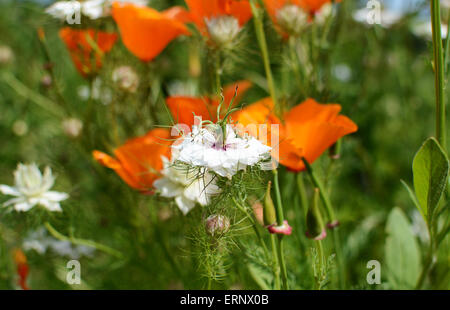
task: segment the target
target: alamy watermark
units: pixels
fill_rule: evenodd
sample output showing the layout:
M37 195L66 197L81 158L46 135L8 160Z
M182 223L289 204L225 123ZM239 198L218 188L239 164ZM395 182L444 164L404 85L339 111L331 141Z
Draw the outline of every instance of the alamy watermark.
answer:
M66 267L68 271L66 275L66 282L71 285L77 284L77 285L81 284L81 265L79 261L77 260L71 260L67 262Z

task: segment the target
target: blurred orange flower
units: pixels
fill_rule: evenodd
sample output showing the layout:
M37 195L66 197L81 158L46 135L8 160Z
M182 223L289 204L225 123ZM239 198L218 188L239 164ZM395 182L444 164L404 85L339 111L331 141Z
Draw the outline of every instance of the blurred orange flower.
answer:
M219 99L212 99L208 97L173 96L166 98L166 102L174 119L175 123L188 125L190 128L194 123L194 116L201 116L203 120L209 120L216 121L217 109L220 103ZM232 105L238 104L245 92L252 86L251 82L245 80L241 80L229 85L225 86L223 91L224 103L222 107L222 112L227 109L235 95L236 87L239 89Z
M206 32L206 25L205 20L222 16L232 16L238 20L240 26L243 26L252 16L251 8L248 0L186 0L193 21L202 32Z
M15 249L13 253L13 255L14 261L17 267L17 273L19 277L18 283L20 287L24 290L29 290L29 288L26 283L27 278L29 273L29 267L27 261L27 259L25 255L21 249Z
M297 0L304 9L312 14L316 13L318 11L322 8L322 6L328 3L335 3L343 1L341 0Z
M170 159L171 150L170 146L172 143L169 129L156 128L150 131L145 135L128 140L125 144L121 146L114 151L115 158L97 150L93 151L93 157L101 164L112 169L132 188L145 192L150 191L155 180L160 177L159 172L163 167L163 162L161 157L164 156Z
M112 16L118 25L123 43L127 47L130 52L143 61L150 61L160 54L169 43L177 37L181 35L189 35L190 33L184 23L190 20L189 14L183 9L179 7L174 7L163 12L159 12L151 8L138 6L128 3L122 4L115 1L112 6Z
M293 108L284 115L284 124L273 114L273 104L271 98L266 98L241 110L233 114L233 119L243 126L247 126L253 124L268 124L268 139L269 145L272 144L270 140L271 131L270 124L279 124L279 132L277 134L279 141L279 145L270 145L274 148L272 155L283 165L294 171L301 171L306 169L301 159L303 157L311 164L327 149L334 144L337 140L346 135L357 131L357 125L351 120L345 116L339 114L341 106L337 104L319 104L313 99L308 99ZM249 126L247 132L255 136L259 135L255 129Z
M111 50L117 39L117 34L99 31L93 29L79 30L68 27L64 27L59 32L59 36L64 42L69 52L73 62L78 71L84 76L87 76L96 72L101 68L103 55ZM93 60L95 56L95 67L93 67Z

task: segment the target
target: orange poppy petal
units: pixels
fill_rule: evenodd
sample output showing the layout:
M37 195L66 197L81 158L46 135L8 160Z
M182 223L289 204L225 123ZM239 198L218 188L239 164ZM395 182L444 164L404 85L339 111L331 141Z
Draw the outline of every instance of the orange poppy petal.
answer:
M252 16L251 8L249 2L246 0L187 0L185 1L189 9L193 20L199 29L204 30L206 27L205 23L205 19L209 19L215 17L223 15L230 15L235 17L239 22L241 26L245 24Z
M246 80L242 80L225 86L223 90L223 93L225 105L227 108L228 106L234 98L233 103L235 107L240 101L242 97L246 92L250 87L251 89L252 83ZM237 89L237 93L235 99L234 97L236 92L236 87Z
M112 169L131 187L143 191L147 191L152 187L153 183L159 176L159 172L163 167L162 156L169 158L171 152L170 147L171 143L169 130L159 128L149 131L146 135L128 140L125 144L115 150L114 152L117 159L112 158L108 155L98 151L94 151L93 155L96 160L103 165Z
M172 17L173 12L165 13L161 13L151 8L145 7L141 7L130 4L122 4L114 2L112 8L112 15L119 28L124 45L137 57L144 61L150 61L160 54L164 49L172 40L181 35L190 35L187 27L181 22Z
M183 23L188 23L193 21L192 17L189 11L188 11L184 8L180 6L174 6L162 12L162 14L171 19L173 19Z
M210 120L214 118L215 114L207 108L211 101L206 98L202 98L179 96L175 96L173 97L169 97L165 100L168 106L174 119L175 123L188 125L190 128L194 123L194 116L201 116L203 120Z

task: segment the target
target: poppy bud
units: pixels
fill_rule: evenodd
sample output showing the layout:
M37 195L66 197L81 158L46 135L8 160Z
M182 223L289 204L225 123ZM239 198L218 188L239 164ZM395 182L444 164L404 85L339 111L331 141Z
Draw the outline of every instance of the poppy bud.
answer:
M306 235L309 238L316 240L323 240L326 236L326 232L321 214L319 208L319 189L315 187L314 193L313 202L310 207L307 214L306 221L307 230Z
M210 215L206 220L206 230L209 234L213 236L216 234L220 234L225 233L229 230L230 226L230 221L227 216L221 215L217 215L213 214L215 215Z
M223 16L206 20L207 30L211 40L217 47L222 48L231 48L234 43L237 36L241 29L239 22L237 19L231 16Z
M268 182L268 183L264 201L263 216L263 220L264 226L268 227L276 223L276 213L274 204L272 200L270 192L271 190L271 181Z

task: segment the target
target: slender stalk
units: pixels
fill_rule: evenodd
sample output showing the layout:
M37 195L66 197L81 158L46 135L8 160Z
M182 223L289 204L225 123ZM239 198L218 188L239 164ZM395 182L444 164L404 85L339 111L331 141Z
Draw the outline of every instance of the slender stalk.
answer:
M331 223L335 221L336 219L333 208L327 194L326 193L321 181L318 179L313 170L311 166L305 158L301 158L304 163L306 167L307 171L310 176L312 182L313 182L314 186L318 188L319 190L320 197L325 207L330 224Z
M271 244L273 256L273 271L274 275L275 289L279 291L281 287L280 282L280 273L279 258L277 250L276 236L273 234L270 235L271 240Z
M421 289L426 279L428 274L432 267L434 260L434 254L436 249L434 239L434 234L431 229L429 229L430 239L429 249L423 266L422 271L418 279L415 290L416 289L417 290Z
M445 81L444 76L444 66L443 49L441 33L440 0L430 0L433 41L434 68L435 76L436 109L436 136L442 148L446 149L446 128L445 105L445 100L444 85Z
M276 199L276 210L277 224L282 225L284 221L284 215L279 184L278 176L278 172L275 168L273 171L274 177L274 187ZM277 253L280 265L282 282L283 282L283 289L289 289L287 277L287 271L283 248L283 235L278 235L277 249Z
M237 201L233 196L232 199L235 204L238 208L242 212L244 213L251 223L256 236L260 243L263 248L266 258L267 259L269 259L270 256L266 245L257 227L257 224L254 219L247 211L244 206Z
M297 185L300 196L300 201L302 210L304 213L305 216L308 210L308 205L307 196L304 184L303 175L300 173L298 173L297 176Z
M319 267L318 274L319 280L322 276L324 267L324 254L322 242L321 240L316 240L315 243L317 251L317 254L319 258ZM320 290L321 288L320 284L317 280L317 289Z
M120 252L116 250L102 244L90 240L68 237L60 233L54 228L53 228L48 221L44 225L47 229L51 235L57 239L64 241L68 241L74 244L76 244L95 248L106 253L116 257L116 258L121 259L123 258L123 254Z
M263 59L266 76L270 94L275 107L278 109L278 101L276 93L275 85L271 69L267 43L264 31L263 21L262 10L256 6L256 0L250 0L251 9L253 14L254 25L257 38L262 55Z

